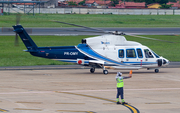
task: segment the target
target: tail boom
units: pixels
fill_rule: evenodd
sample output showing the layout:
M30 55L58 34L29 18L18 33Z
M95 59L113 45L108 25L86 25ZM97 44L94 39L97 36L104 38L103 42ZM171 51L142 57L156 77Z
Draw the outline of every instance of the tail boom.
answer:
M20 25L15 25L17 26L13 26L14 30L14 32L16 32L20 37L23 42L28 50L28 52L34 52L39 48L37 46L27 33L25 29Z

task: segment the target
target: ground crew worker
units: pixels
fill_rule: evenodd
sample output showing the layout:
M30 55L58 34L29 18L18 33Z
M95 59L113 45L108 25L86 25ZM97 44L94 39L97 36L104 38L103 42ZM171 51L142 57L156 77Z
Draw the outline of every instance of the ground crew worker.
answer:
M124 84L123 79L127 79L132 77L132 70L131 70L128 77L122 76L122 73L121 72L117 72L116 78L117 84L117 98L116 96L117 100L117 102L116 100L117 104L121 104L119 101L119 97L121 94L121 100L122 104L127 104L124 100L123 88Z

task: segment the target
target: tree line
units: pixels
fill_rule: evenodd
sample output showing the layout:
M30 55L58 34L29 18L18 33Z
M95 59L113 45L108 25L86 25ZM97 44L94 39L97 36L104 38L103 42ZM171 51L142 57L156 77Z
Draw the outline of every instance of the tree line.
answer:
M177 0L123 0L121 1L132 2L145 2L147 5L150 4L154 3L165 4L169 2L177 2ZM113 0L111 0L111 1L112 1Z
M145 6L147 7L147 5L154 3L158 3L162 6L159 8L166 9L167 9L171 7L173 5L167 5L168 2L177 2L177 0L122 0L122 2L145 2ZM114 5L119 4L119 0L111 0L112 2L112 6L116 6ZM106 1L107 0L105 0L105 1Z
M162 6L160 8L164 9L168 9L173 5L167 5L168 2L177 2L177 0L121 0L123 2L145 2L145 6L147 7L147 5L154 3L158 3ZM71 6L84 5L86 0L84 0L82 1L77 4L77 3L72 1L68 2L68 5ZM118 4L119 4L119 2L120 0L111 0L112 4L110 5L114 6ZM102 1L106 1L108 0L104 0Z

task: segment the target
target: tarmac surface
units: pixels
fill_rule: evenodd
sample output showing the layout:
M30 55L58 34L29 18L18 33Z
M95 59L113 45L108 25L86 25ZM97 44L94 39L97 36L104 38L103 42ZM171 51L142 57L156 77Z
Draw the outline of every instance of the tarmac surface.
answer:
M115 77L118 70L109 70L109 74L107 75L102 74L102 70L97 68L94 74L90 73L89 69L73 68L67 68L55 69L29 69L19 70L15 69L7 70L0 70L0 81L0 112L21 113L179 113L180 109L180 80L179 67L164 68L160 69L160 73L156 73L152 70L140 69L142 70L133 70L133 77L129 79L125 79L124 82L125 83L124 90L125 101L129 102L129 105L118 105L115 103L116 99L116 84ZM130 70L122 70L123 76L128 76Z

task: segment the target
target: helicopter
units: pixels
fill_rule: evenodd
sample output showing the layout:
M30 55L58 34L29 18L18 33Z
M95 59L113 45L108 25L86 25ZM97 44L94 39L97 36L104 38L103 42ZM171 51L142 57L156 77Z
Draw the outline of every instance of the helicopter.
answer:
M134 41L127 41L125 37L124 38L125 33L117 31L104 31L100 29L92 28L74 24L57 21L53 21L60 23L80 27L87 29L105 33L104 35L98 36L82 39L81 43L75 46L68 46L46 47L38 47L26 31L22 26L17 24L18 25L13 26L14 30L15 33L16 31L16 38L18 34L25 45L27 49L28 50L24 50L34 56L45 58L59 61L75 63L83 66L87 66L91 67L90 70L91 73L94 73L96 68L100 68L103 69L103 74L108 74L108 70L106 69L116 69L121 70L119 69L128 70L136 70L144 68L146 68L149 70L154 70L156 74L157 73L158 73L160 68L166 66L170 63L169 60L158 55L156 53L146 46ZM146 37L138 36L134 36L136 37L150 39L154 40L165 41L163 40L155 39Z

